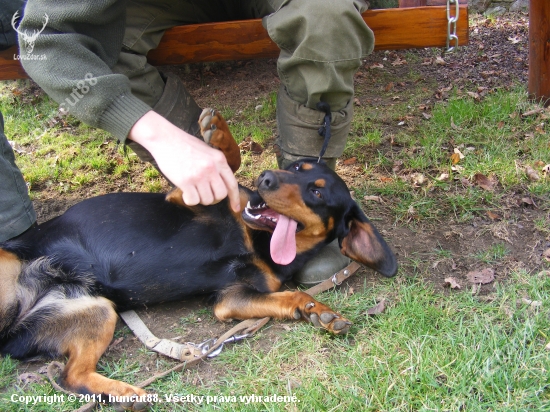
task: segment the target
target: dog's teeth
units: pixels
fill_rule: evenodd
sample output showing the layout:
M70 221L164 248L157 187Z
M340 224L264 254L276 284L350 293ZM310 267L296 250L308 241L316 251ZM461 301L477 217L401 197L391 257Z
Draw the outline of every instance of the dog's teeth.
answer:
M247 209L253 208L252 207L250 202L249 200L246 206Z

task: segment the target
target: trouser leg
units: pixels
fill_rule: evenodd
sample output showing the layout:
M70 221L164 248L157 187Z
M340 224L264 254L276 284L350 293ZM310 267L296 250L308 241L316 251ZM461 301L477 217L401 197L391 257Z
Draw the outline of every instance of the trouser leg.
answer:
M277 0L276 12L265 17L263 22L270 36L281 49L277 65L281 83L277 106L277 122L279 133L276 148L279 166L284 167L300 157L318 157L323 143L323 137L319 136L318 131L324 120L324 114L315 109L318 102L322 101L329 104L332 110L332 136L324 159L334 167L336 159L343 153L353 114L353 77L361 63L361 58L372 52L374 44L374 35L365 23L361 15L367 8L367 4L362 0L321 1L301 0Z
M15 163L15 159L13 151L4 132L4 120L0 112L0 241L6 240L21 234L36 222L36 215L31 201L28 194L27 186L19 169Z

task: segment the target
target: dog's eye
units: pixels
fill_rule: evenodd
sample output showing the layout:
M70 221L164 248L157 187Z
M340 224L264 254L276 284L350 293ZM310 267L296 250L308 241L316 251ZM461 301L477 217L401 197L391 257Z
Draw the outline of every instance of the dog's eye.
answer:
M313 189L312 191L315 196L321 199L323 198L323 197L320 191L316 189Z
M294 166L294 168L296 171L300 170L301 166L300 163L296 163Z

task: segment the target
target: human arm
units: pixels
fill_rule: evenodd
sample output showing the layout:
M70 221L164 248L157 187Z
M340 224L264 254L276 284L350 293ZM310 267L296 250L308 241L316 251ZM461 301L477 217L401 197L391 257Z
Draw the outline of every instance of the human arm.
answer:
M149 111L131 128L128 138L138 143L148 150L154 158L163 174L176 186L182 190L184 203L191 206L199 203L205 205L216 203L228 196L232 209L237 213L240 209L240 200L237 181L222 152L210 147L202 141L176 127L154 111Z

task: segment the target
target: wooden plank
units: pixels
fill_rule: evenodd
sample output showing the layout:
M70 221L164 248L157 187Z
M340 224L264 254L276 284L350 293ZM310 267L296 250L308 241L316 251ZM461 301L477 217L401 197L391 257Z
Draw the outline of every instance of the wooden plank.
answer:
M529 62L528 89L530 97L535 100L542 102L546 106L550 106L550 2L547 0L530 0L529 27Z
M446 6L448 0L399 0L398 5L399 8L410 7L434 6ZM459 0L459 4L467 5L469 0Z
M276 57L280 50L271 40L262 25L260 19L180 26L167 30L159 46L148 54L148 60L155 65L172 65L211 61L237 60ZM375 50L400 49L432 47L442 47L446 46L447 28L446 7L429 7L369 10L363 15L366 22L376 35ZM14 79L27 77L17 60L12 57L19 52L13 48L0 53L0 80ZM466 45L468 41L468 13L467 6L460 6L459 20L457 24L457 34L459 38L459 45Z
M261 25L261 19L185 26L178 26L167 31L157 49L151 51L147 58L154 64L181 64L208 61L238 60L254 58L276 57L280 50L271 40ZM446 45L447 29L446 7L421 7L415 8L370 10L364 13L364 19L375 34L375 50L400 49L432 47L442 47ZM457 24L457 33L460 45L468 44L468 17L467 6L460 6L459 20Z
M20 79L28 77L26 73L20 63L16 58L19 54L17 46L15 46L0 52L0 80Z

